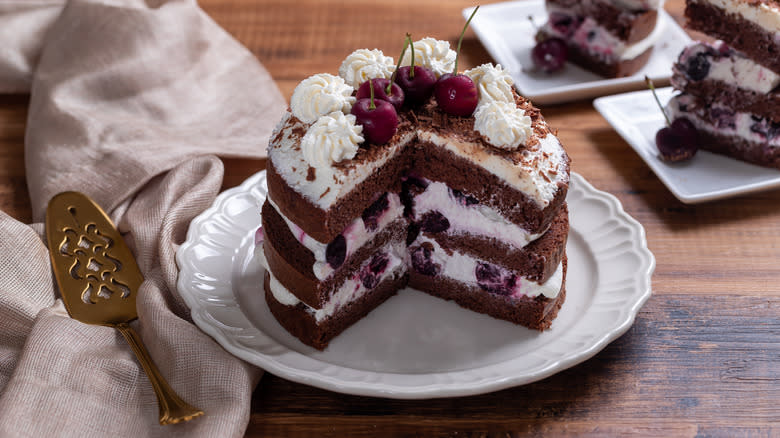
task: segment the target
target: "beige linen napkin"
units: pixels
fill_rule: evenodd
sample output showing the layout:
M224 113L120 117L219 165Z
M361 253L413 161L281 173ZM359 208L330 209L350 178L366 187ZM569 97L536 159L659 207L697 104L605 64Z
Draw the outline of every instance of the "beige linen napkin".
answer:
M0 436L134 436L242 436L248 422L251 393L262 372L232 356L190 322L187 311L176 290L175 250L185 237L189 221L211 204L221 185L223 165L213 154L256 158L264 156L267 138L286 105L271 78L253 56L201 11L194 1L84 0L66 2L25 0L0 4L0 91L21 91L31 84L31 99L25 144L26 171L36 225L27 226L0 212L0 418ZM159 427L156 400L149 382L124 339L114 329L81 324L68 318L54 284L41 224L49 198L65 189L86 192L107 210L134 251L146 280L138 292L139 321L135 323L161 372L184 399L205 410L206 416L183 424Z

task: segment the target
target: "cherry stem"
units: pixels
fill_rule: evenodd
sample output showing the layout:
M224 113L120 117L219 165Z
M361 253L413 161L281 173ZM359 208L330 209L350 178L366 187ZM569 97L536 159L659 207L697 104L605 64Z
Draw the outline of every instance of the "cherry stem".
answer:
M539 31L539 27L537 26L533 16L532 15L528 15L528 18L532 26L537 32Z
M409 44L411 48L411 60L410 67L409 78L414 78L414 63L415 59L414 52L414 47L413 43L411 39L411 34L407 33L406 36L407 40L407 44Z
M369 79L370 97L370 102L369 109L371 110L375 110L376 108L374 101L374 84L373 79Z
M409 45L409 33L404 40L404 44L396 66L395 70L391 76L389 83L386 88L385 92L389 97L391 94L391 87L395 80L399 68L406 51Z
M647 76L645 76L645 81L650 89L666 121L667 126L671 126L671 122L662 105L658 97L653 83L651 79Z
M481 6L477 5L474 10L466 22L462 31L459 38L457 48L455 61L454 66L453 75L457 75L458 71L457 67L458 65L459 56L461 47L462 40L469 25L479 8Z

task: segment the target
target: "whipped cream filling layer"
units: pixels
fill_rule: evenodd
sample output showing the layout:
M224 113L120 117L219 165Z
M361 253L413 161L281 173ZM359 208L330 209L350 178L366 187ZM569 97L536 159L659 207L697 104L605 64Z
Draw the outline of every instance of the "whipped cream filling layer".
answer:
M515 274L511 271L499 266L473 257L451 249L445 251L435 240L420 235L409 248L420 248L411 252L412 270L418 264L428 267L428 274L433 270L440 276L446 277L473 287L479 287L487 292L515 298L543 296L547 298L555 298L560 292L563 281L563 266L561 262L553 275L545 282L541 284ZM420 261L422 254L428 255L428 259ZM423 246L427 246L430 251L422 251Z
M282 118L271 136L272 141L268 149L269 158L280 175L289 186L321 209L326 210L398 154L400 150L414 137L414 132L406 133L395 145L380 148L370 163L353 166L340 166L336 165L316 168L311 168L301 152L300 143L302 132L306 132L309 125L301 122L289 123L292 114L288 111Z
M404 208L398 195L394 193L387 193L388 207L375 217L376 227L368 228L361 217L354 219L342 232L346 242L346 254L344 259L348 260L351 255L381 232L385 227L402 216ZM336 270L328 264L326 259L327 243L323 243L313 238L283 214L273 200L269 197L269 203L283 219L291 232L300 243L314 254L315 262L313 266L313 271L318 280L324 280Z
M767 119L744 112L736 112L730 108L717 103L706 106L700 106L693 96L686 94L680 94L672 98L667 105L666 110L671 119L682 118L687 118L695 125L697 129L720 135L734 136L752 142L764 144L770 147L780 147L780 123L774 123Z
M320 310L304 304L308 313L312 314L318 324L332 316L343 306L358 299L381 283L389 278L399 278L405 272L406 245L402 242L398 242L364 262L354 275L346 280L331 296ZM258 246L256 250L261 263L270 274L270 282L269 287L275 299L280 303L287 306L295 306L302 302L282 284L278 280L269 269L263 251L262 246Z
M561 20L561 17L568 17L571 26L554 25L553 20L549 20L541 29L546 33L561 38L574 45L593 56L608 62L626 61L636 58L657 42L664 30L664 20L658 19L652 32L645 38L632 44L627 44L622 40L615 36L591 17L579 17L570 13L567 9L548 4L548 10L551 15L555 14L557 20Z
M774 33L776 40L780 39L777 33L780 32L780 8L777 4L773 4L769 2L758 3L750 0L710 0L704 1L700 0L696 0L692 3L710 4L724 10L725 12L739 15L746 20L754 23L771 33Z
M568 162L564 150L556 136L550 133L543 138L539 138L539 143L524 150L522 158L516 163L502 155L492 153L484 146L443 137L433 131L421 131L418 138L424 142L430 142L447 150L462 158L475 163L505 181L507 185L516 189L535 201L543 209L553 200L560 184L568 184L568 173L566 169Z
M540 237L543 233L533 234L506 219L497 211L485 205L470 202L464 195L457 196L446 184L439 182L428 182L426 189L421 193L414 197L414 221L419 221L429 212L438 212L448 221L449 227L447 233L467 233L496 239L507 243L520 249Z
M708 79L721 81L743 89L754 91L763 94L769 93L780 85L780 75L765 67L755 62L741 53L729 47L720 40L712 44L697 42L686 47L680 55L677 62L674 66L675 73L692 82Z

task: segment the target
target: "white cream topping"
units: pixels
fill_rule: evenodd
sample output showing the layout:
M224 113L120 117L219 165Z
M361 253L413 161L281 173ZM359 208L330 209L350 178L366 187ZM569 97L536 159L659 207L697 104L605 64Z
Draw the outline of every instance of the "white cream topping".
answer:
M776 5L767 3L755 4L751 4L743 0L709 0L705 1L694 1L697 3L709 3L724 10L729 13L737 14L747 20L755 23L768 31L775 34L780 32L780 8Z
M359 273L371 262L370 257L361 267L354 276L349 278L333 293L328 301L319 310L305 304L307 311L313 315L318 323L332 316L343 306L359 298L369 291L359 277ZM384 271L378 277L377 284L382 282L391 277L397 278L405 273L406 247L403 241L389 247L387 255L388 261ZM283 305L295 306L302 302L291 292L279 282L269 270L271 280L269 287L275 299ZM264 256L260 255L260 261L267 268L267 262ZM262 254L262 249L258 252Z
M377 227L373 230L367 229L362 218L357 218L348 225L342 233L346 242L346 251L345 260L348 260L351 255L372 239L387 226L401 217L404 209L397 194L388 193L388 208L377 219ZM268 199L271 205L284 220L293 236L305 247L313 253L315 260L313 271L318 280L324 280L335 271L326 261L327 244L313 238L283 214L273 200L269 197Z
M772 137L768 132L772 129L770 123L765 119L754 118L750 113L742 112L737 112L727 118L713 124L703 117L702 111L721 112L729 114L734 111L720 104L715 104L706 108L697 107L694 99L690 95L682 94L673 97L667 105L666 110L671 119L684 117L691 121L698 129L716 134L733 136L772 147L780 147L780 127L775 128L776 136Z
M353 159L358 149L358 144L363 142L362 132L363 126L356 124L356 117L351 114L346 115L339 111L334 111L328 115L322 116L312 125L308 129L301 141L301 151L306 161L313 167L319 169L329 167L335 162L339 162L345 159Z
M545 32L568 41L582 48L592 55L611 62L628 60L636 58L652 46L662 35L664 28L664 20L658 19L654 30L644 39L628 45L623 41L611 34L608 29L602 26L591 17L587 17L570 37L559 32L548 22L543 27ZM567 15L571 15L567 10L557 7L552 7L549 9Z
M420 235L411 246L413 247L426 242L433 246L431 257L432 261L441 267L440 275L468 285L474 287L479 287L476 275L477 268L480 263L489 263L464 254L454 250L446 251L440 247L436 241ZM511 287L510 296L518 298L523 297L535 297L542 295L548 298L555 298L560 291L563 280L563 268L561 263L551 277L544 283L540 284L517 275Z
M734 56L736 57L724 58L712 62L709 75L710 78L727 82L732 83L743 88L749 89L764 94L770 92L780 84L780 76L772 71L758 64L747 58L740 56Z
M382 51L377 49L358 49L346 57L339 68L339 76L355 89L359 88L361 84L370 79L379 78L384 78L389 79L395 69L395 64L392 58L384 55Z
M415 58L415 65L422 66L428 68L438 77L444 74L453 72L456 55L455 51L451 50L449 42L427 37L413 43ZM401 65L406 66L411 65L411 49L407 49L404 55Z
M466 71L463 73L472 79L476 85L479 91L479 105L492 101L501 101L514 103L513 86L514 82L508 71L503 69L500 64L493 66L493 64L487 63Z
M730 50L721 40L710 46L702 42L696 42L686 47L680 55L678 62L675 66L675 70L687 80L689 80L684 70L687 66L691 58L704 55L709 63L709 70L705 79L719 80L744 89L755 91L762 94L768 93L780 85L780 75L746 57L736 50Z
M293 115L307 124L314 123L321 116L337 111L349 113L356 99L352 95L354 89L340 77L325 73L321 73L312 76L300 82L296 87L291 98L291 110Z
M497 211L483 204L477 204L468 206L454 197L445 183L431 181L425 191L414 198L414 208L415 220L419 220L427 211L438 211L448 220L450 227L447 232L455 234L466 233L496 239L518 248L522 248L545 233L533 234L506 219Z
M528 138L532 136L531 119L523 109L517 107L514 101L508 102L493 100L478 105L474 113L474 129L486 137L490 144L501 149L515 150L521 145L525 145Z
M420 140L431 142L450 151L456 155L475 163L502 179L510 186L522 192L542 208L546 207L553 199L560 183L568 183L567 161L565 153L558 139L551 132L543 138L539 138L538 144L526 149L520 162L516 164L504 157L488 151L483 146L441 136L437 132L427 131L420 131L419 136Z

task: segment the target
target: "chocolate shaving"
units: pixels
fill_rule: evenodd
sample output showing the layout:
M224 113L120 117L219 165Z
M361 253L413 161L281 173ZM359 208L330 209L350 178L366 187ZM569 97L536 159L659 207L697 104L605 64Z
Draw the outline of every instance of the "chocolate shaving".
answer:
M325 191L321 194L319 198L322 199L328 192L329 194L330 188L330 186L328 186Z

